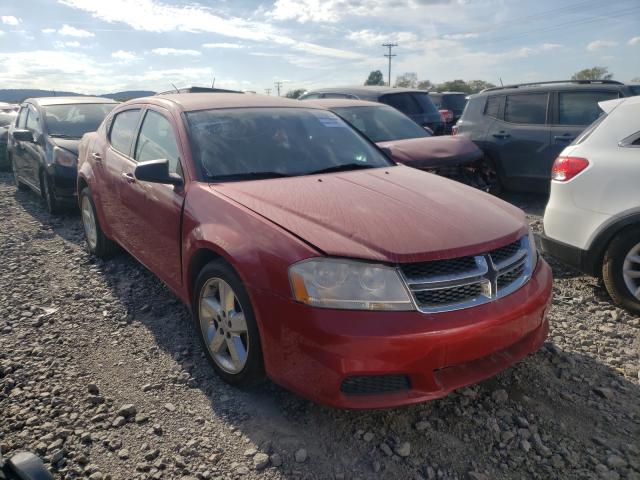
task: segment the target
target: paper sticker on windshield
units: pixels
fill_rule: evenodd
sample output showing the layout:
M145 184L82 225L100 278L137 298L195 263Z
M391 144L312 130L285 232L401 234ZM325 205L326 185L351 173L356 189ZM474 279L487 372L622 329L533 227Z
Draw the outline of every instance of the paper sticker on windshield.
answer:
M322 124L326 127L337 128L345 128L346 124L338 119L337 118L323 117L318 118L321 124Z

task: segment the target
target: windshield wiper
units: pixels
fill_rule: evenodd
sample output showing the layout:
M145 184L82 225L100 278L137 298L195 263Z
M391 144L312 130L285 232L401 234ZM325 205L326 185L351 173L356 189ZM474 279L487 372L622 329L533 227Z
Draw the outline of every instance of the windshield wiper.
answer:
M212 180L217 181L250 180L257 179L282 178L292 176L287 174L279 172L271 171L265 171L263 172L246 172L234 174L220 175L216 175L210 174L208 175Z
M374 166L366 164L358 163L348 163L346 164L338 165L317 170L313 171L307 173L308 175L317 174L337 172L354 170L375 168Z
M63 134L54 133L50 133L48 137L57 138L78 139L82 137Z

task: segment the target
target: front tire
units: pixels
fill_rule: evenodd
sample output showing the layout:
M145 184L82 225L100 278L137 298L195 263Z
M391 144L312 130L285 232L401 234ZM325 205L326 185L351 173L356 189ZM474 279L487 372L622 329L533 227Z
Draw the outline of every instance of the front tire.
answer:
M260 336L249 296L241 280L234 270L221 259L209 263L202 269L195 283L193 303L193 313L196 330L204 351L212 367L221 378L228 383L242 387L248 387L260 382L265 376Z
M605 286L614 303L636 313L640 313L640 227L632 227L618 234L611 242L606 250L603 262L602 273Z
M117 249L117 244L105 235L100 225L96 211L94 202L89 187L85 187L80 194L80 199L81 215L86 242L89 253L100 258L105 258L112 255Z

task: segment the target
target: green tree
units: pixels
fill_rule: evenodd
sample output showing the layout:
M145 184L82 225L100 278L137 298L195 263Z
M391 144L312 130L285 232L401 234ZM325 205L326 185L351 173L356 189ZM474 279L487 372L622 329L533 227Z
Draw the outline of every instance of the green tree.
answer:
M395 87L416 88L418 81L416 72L408 72L403 74L396 77Z
M287 92L285 95L286 98L296 99L298 98L306 92L306 89L295 89Z
M491 83L481 80L471 80L467 82L467 83L471 91L470 93L477 93L485 89L495 87L495 85Z
M608 68L609 67L595 66L591 68L584 69L572 75L571 80L608 80L613 77L613 73L609 73Z
M432 91L436 89L436 87L433 83L428 80L422 80L417 83L416 88L428 91Z
M632 78L631 81L633 83L640 83L640 77L634 77L636 78Z
M382 72L380 70L376 70L370 72L369 76L365 82L364 85L385 85L385 84Z
M472 93L471 87L464 80L459 79L455 79L457 80L449 81L445 82L438 85L438 91L451 91L468 93Z

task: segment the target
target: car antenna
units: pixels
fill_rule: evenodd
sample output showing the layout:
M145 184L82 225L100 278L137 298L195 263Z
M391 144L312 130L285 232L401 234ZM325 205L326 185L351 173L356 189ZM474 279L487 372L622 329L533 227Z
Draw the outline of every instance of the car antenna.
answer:
M499 77L499 78L502 88L504 85L501 77Z
M179 93L179 91L175 85L176 84L171 83L171 84L176 92L177 93Z

